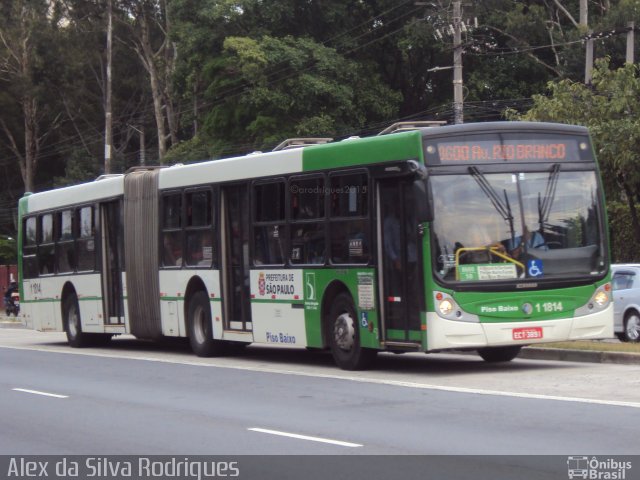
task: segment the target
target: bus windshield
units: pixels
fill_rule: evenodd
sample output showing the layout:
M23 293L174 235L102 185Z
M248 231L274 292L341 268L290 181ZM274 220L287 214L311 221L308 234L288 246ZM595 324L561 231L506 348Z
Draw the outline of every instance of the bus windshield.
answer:
M601 275L606 269L602 229L598 204L600 196L595 171L562 171L559 164L555 164L547 172L481 173L476 167L469 167L466 174L452 175L432 175L430 179L434 210L432 237L436 274L443 282L517 281L521 279L570 278Z

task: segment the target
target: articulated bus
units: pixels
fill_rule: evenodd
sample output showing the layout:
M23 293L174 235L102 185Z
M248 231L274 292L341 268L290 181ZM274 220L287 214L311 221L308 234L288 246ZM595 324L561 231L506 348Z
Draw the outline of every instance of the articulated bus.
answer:
M132 334L138 338L187 337L198 356L220 355L250 343L329 349L339 368L365 369L380 351L403 352L477 351L486 362L513 360L524 344L613 337L613 315L605 206L597 163L586 128L548 123L495 122L424 128L192 164L134 169L125 174L104 176L93 182L41 193L27 194L20 200L19 274L24 321L39 331L65 331L72 348L106 343L113 335Z

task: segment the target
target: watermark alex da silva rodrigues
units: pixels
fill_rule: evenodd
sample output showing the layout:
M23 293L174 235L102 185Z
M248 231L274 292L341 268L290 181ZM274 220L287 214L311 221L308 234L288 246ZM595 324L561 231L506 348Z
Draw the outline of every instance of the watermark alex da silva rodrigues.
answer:
M239 461L226 461L194 459L187 457L164 457L160 458L146 457L106 457L56 457L54 462L48 458L12 457L8 463L8 470L4 472L7 478L23 479L28 478L60 478L91 478L112 479L129 478L144 479L151 478L160 479L171 478L193 480L205 480L211 478L240 477Z
M567 460L568 476L569 479L579 478L587 480L625 480L627 477L627 472L632 469L632 462L617 460L613 458L605 458L593 456L569 456Z

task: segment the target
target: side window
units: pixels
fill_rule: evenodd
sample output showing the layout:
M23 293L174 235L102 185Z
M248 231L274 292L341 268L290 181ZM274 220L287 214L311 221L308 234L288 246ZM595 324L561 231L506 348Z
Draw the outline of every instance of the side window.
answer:
M183 257L182 222L182 193L173 193L162 196L162 235L163 247L162 262L163 266L182 266Z
M38 259L40 274L43 275L54 274L55 255L54 232L54 217L52 213L45 214L40 217L40 236L38 248Z
M37 278L39 274L37 251L37 217L28 217L23 222L23 276L26 278Z
M290 260L292 264L324 264L326 257L326 238L325 201L327 194L324 178L320 176L312 177L292 177L289 183L291 220L290 231Z
M357 174L352 174L332 175L330 189L331 209L330 213L331 217L365 217L368 213L368 182L367 175L362 172Z
M77 223L77 271L94 271L96 262L95 233L96 229L95 226L97 222L97 216L92 206L88 206L77 209L76 213Z
M371 244L368 210L369 195L367 173L336 174L331 176L329 193L330 197L330 216L329 229L331 262L339 264L367 264L370 258Z
M284 263L285 255L286 226L285 219L285 181L256 184L253 188L254 210L255 214L254 223L254 240L253 248L255 265L280 265Z
M56 243L56 264L58 273L66 273L73 272L76 267L75 246L73 228L73 210L66 210L57 213L57 217L58 231Z
M187 192L185 196L187 217L186 220L186 249L185 264L189 266L202 266L211 267L214 260L213 214L214 210L213 206L211 190L198 190L200 191Z

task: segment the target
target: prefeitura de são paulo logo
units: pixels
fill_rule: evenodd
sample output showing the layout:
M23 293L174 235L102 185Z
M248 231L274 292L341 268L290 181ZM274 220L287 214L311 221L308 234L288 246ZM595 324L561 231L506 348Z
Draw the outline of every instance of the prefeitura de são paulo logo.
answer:
M569 456L567 460L568 475L569 479L577 478L599 480L625 480L627 471L632 468L632 462L628 461L617 460L612 458L602 458L583 456Z
M260 297L265 295L266 285L265 276L264 272L260 272L259 274L258 285L259 293Z

